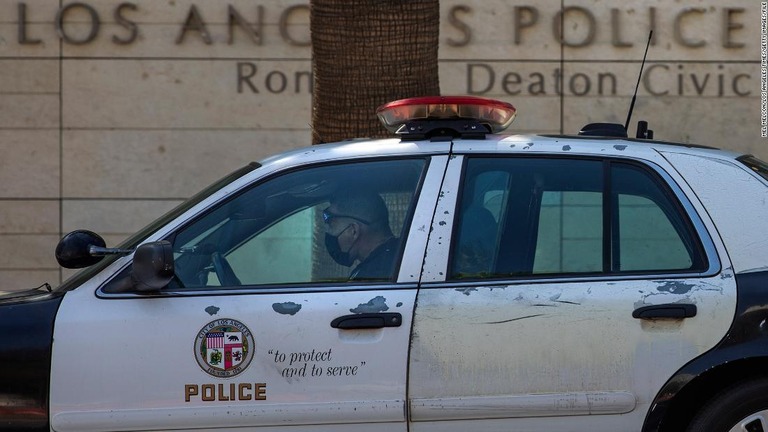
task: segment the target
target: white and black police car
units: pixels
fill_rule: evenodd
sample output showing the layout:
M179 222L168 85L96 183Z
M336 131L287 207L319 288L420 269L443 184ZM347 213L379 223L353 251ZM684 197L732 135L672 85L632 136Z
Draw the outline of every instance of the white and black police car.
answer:
M507 103L472 97L430 97L395 101L378 109L379 118L400 138L350 141L291 151L245 167L218 182L112 249L95 233L79 230L65 236L55 251L61 266L84 269L57 288L3 293L0 302L0 430L76 432L135 431L553 431L768 431L768 165L754 157L710 148L656 141L641 122L637 138L627 138L625 125L591 124L577 136L499 135L514 120L515 108Z

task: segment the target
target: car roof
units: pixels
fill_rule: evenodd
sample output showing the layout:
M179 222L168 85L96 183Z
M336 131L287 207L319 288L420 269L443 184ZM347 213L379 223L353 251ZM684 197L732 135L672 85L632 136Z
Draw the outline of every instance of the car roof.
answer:
M450 142L410 141L402 141L398 138L391 138L375 139L366 138L348 140L334 143L320 144L291 150L268 157L259 162L265 167L269 166L277 168L295 166L310 162L329 161L342 161L362 158L396 156L439 154L447 154L450 148Z
M514 135L489 134L483 139L471 139L457 138L433 141L427 140L408 141L397 138L374 138L356 139L295 149L271 156L261 161L262 165L280 169L312 162L329 161L340 161L364 158L377 157L440 154L447 154L453 146L453 152L509 154L531 153L585 155L606 155L642 157L643 153L668 152L683 153L722 159L734 159L744 154L725 150L692 144L642 139L591 136L518 134Z
M691 144L642 139L609 137L562 135L519 135L489 136L484 141L497 142L495 151L501 153L526 151L530 152L605 155L626 155L630 153L640 157L647 152L672 152L727 159L733 159L739 157L742 153Z

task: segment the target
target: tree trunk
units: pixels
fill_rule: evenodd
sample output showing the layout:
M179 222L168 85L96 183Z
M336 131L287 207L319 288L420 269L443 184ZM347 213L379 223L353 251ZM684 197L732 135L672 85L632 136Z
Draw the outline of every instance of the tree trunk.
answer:
M388 132L381 126L375 114L376 107L387 102L408 97L440 95L437 63L439 34L439 0L311 0L311 36L314 83L312 109L313 144L337 141L348 138L388 136Z

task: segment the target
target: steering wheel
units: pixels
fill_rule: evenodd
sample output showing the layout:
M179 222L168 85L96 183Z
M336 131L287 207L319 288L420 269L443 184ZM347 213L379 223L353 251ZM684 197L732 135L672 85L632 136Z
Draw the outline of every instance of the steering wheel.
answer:
M233 269L224 256L217 252L212 252L211 257L212 263L217 277L222 286L237 286L241 285L241 282L234 273Z

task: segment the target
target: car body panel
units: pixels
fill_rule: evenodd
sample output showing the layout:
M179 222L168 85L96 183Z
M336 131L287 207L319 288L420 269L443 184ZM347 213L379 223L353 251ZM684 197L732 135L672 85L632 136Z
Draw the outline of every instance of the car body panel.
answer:
M683 429L695 412L690 407L697 408L727 386L761 376L765 374L765 366L768 361L768 334L765 330L765 324L768 319L768 309L766 305L765 294L768 289L768 271L735 274L738 290L737 311L728 333L716 347L693 360L675 373L658 393L652 404L642 430L644 432L670 432Z
M70 292L62 303L56 325L51 388L51 425L57 431L146 430L273 426L287 424L404 423L405 361L415 289L346 291L341 301L337 292L316 293L202 296L109 300L94 298L92 288ZM208 376L196 361L195 344L204 328L231 319L239 321L252 331L254 358L244 372L232 378ZM339 330L331 328L330 321L378 298L383 306L403 314L403 326L373 330ZM264 400L256 400L256 387L262 383ZM341 376L326 376L327 368L337 368ZM291 305L300 305L298 312L286 312ZM195 386L194 395L187 394L188 386ZM323 376L311 376L319 369ZM206 395L204 385L212 389Z
M678 152L666 151L662 153L686 179L713 219L730 255L736 273L763 271L768 270L768 192L768 188L764 180L738 162L721 157L684 154Z
M624 158L638 161L660 172L690 213L699 234L709 245L710 270L701 274L556 278L510 281L445 282L453 217L435 225L425 261L425 281L418 294L409 374L411 418L413 431L459 430L472 422L472 430L574 430L575 418L586 416L590 431L638 430L657 392L678 369L716 345L726 333L732 321L736 305L736 283L724 246L699 202L688 199L677 172L652 148L643 144L619 144L557 138L516 137L479 142L462 142L454 145L455 154L556 155ZM674 303L695 303L699 309L696 317L683 320L641 320L632 318L632 311L642 305ZM435 217L455 213L459 176L450 171L462 169L459 155L451 160L444 190Z

